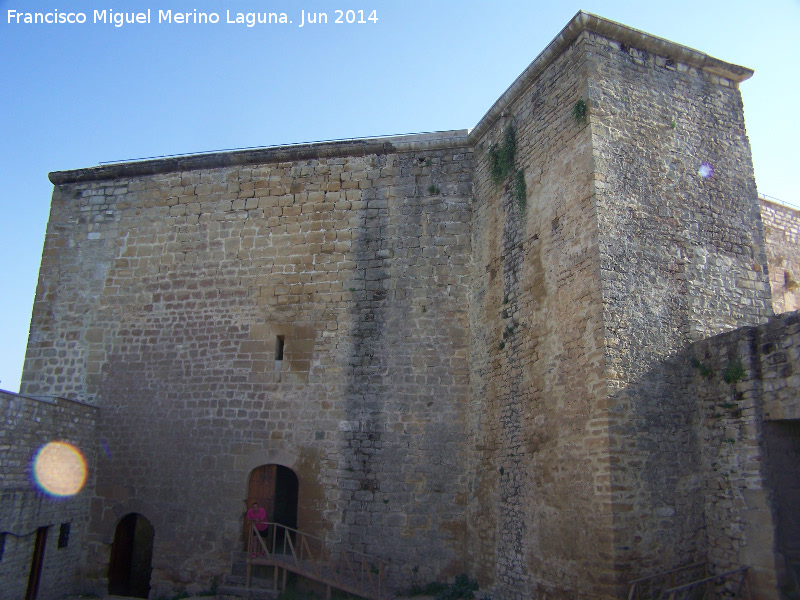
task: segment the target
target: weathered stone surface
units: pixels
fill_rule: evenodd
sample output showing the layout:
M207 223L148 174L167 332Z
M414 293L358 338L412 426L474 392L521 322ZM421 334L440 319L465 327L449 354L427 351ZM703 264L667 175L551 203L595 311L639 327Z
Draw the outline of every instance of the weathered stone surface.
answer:
M793 523L793 512L771 513L769 495L776 488L780 506L792 506L795 475L786 464L763 471L763 423L799 418L796 327L790 317L764 325L758 378L748 373L723 420L714 410L726 388L696 375L691 358L719 367L730 355L727 338L742 346L751 329L770 320L776 269L795 270L797 213L758 203L738 86L751 71L581 12L472 130L185 157L50 174L55 187L22 384L24 393L67 396L101 407L96 432L109 451L98 456L85 563L86 579L103 592L114 529L124 514L141 513L156 527L152 588L165 593L227 573L239 552L249 474L263 464L288 466L298 477L298 527L390 560L390 586L400 588L470 572L495 599L624 597L631 579L707 558L714 570L751 563L761 597L775 597L782 567L772 548L775 523ZM791 425L770 436L775 449L794 447Z
M581 98L590 61L588 38L583 38L554 58L479 141L473 226L473 258L471 372L472 399L470 429L472 450L469 554L481 584L492 584L508 599L565 593L587 596L608 585L604 579L614 568L610 560L611 514L608 498L608 442L605 430L605 366L597 223L593 192L591 128L570 118L572 106ZM503 145L510 127L516 132L515 169L522 169L527 187L524 205L513 195L514 173L496 185L489 174L489 150L494 144Z
M800 306L800 211L761 198L761 213L766 239L766 250L769 267L769 278L772 294L774 312L778 314L797 310Z
M54 197L47 248L61 248L52 269L44 263L31 347L24 389L74 395L104 407L97 426L116 459L102 464L98 476L98 517L93 522L90 556L106 556L116 523L134 503L155 528L158 562L202 580L225 571L238 542L250 463L236 463L240 456L261 456L269 464L271 451L290 451L300 483L299 525L305 530L408 565L419 565L429 580L444 571L460 572L461 539L448 532L449 523L464 521L466 408L468 404L467 313L470 199L455 190L471 180L471 150L456 139L453 149L313 160L140 176L121 182L61 183ZM236 201L250 186L268 191L257 205ZM399 180L413 182L401 196L392 192ZM356 184L349 193L323 191L347 183ZM389 168L398 175L381 181L377 174ZM276 355L278 338L285 344L281 361ZM172 576L156 566L153 579ZM192 504L192 517L175 507ZM74 319L59 318L81 306ZM174 210L197 203L198 211ZM96 288L85 281L95 275Z
M797 510L800 485L800 438L797 391L792 389L792 380L800 367L800 313L795 312L782 315L759 327L744 328L695 343L688 352L684 364L691 378L686 390L697 406L692 420L700 439L694 468L702 485L708 560L721 572L746 564L754 568L754 597L778 598L777 588L791 583L786 570L800 563L800 521Z

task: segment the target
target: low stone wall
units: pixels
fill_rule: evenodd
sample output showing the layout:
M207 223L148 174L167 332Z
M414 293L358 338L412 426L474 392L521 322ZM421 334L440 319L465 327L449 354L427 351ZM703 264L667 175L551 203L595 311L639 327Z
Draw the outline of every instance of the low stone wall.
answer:
M713 572L721 572L743 565L753 567L754 597L776 598L778 587L787 584L787 566L798 562L794 539L800 539L800 528L795 504L800 486L800 439L798 400L800 392L800 312L779 315L762 326L738 329L694 344L687 358L693 373L688 393L696 398L698 431L701 439L700 474L704 492L707 556Z
M56 497L45 493L36 485L32 471L33 459L40 448L49 441L68 442L80 450L90 467L87 488L91 489L92 466L95 462L93 435L97 409L78 402L61 399L35 399L0 390L0 412L5 426L0 431L0 583L0 600L18 600L26 596L38 531L45 541L38 600L51 600L76 589L88 516L89 492L83 491L72 497Z

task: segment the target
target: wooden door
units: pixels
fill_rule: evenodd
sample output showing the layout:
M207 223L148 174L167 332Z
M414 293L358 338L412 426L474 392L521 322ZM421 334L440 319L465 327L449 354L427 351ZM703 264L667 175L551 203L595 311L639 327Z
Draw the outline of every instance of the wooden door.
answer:
M253 502L258 502L260 506L264 508L266 512L266 519L272 523L274 519L275 501L276 465L272 465L263 465L255 469L251 474L249 482L247 503L246 510L249 510ZM247 540L247 534L249 530L249 525L245 519L244 526L244 539Z
M36 533L34 548L26 593L25 600L36 600L43 566L48 531L48 527L40 527Z
M248 509L253 502L257 502L265 509L268 521L272 521L274 516L274 505L276 474L276 465L264 465L255 469L251 474L249 483L248 498Z

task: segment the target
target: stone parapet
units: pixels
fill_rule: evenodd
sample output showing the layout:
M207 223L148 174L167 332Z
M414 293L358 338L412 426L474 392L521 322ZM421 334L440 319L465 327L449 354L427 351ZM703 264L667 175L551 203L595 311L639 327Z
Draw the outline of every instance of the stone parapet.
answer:
M696 423L700 444L695 467L697 480L703 489L707 556L714 572L722 572L745 564L753 569L753 595L759 598L779 598L778 588L791 588L790 570L800 566L800 522L797 517L800 485L800 416L797 400L800 388L800 312L781 314L762 326L743 328L697 342L686 353L686 367L691 375L687 391L697 410L691 422Z

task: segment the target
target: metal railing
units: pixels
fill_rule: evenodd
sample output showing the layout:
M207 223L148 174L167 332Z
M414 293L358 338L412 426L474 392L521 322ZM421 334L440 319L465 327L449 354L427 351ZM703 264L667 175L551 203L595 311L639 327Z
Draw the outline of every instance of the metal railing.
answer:
M708 575L706 563L696 563L668 571L631 581L628 600L657 600L661 597L664 590L704 577Z
M661 597L665 600L714 600L718 598L751 600L751 593L748 574L750 570L747 566L718 575L712 576L680 586L665 590ZM742 595L744 591L747 595Z
M637 580L631 582L628 600L697 600L738 599L751 600L751 594L748 567L743 567L717 575L708 575L706 563L698 563Z
M331 587L374 600L384 599L384 577L387 561L343 546L280 524L270 523L264 536L251 521L248 531L246 586L250 588L252 564L274 566L274 589L278 590L278 570L283 567L283 590L286 586L287 571L290 571L326 584L329 599Z

